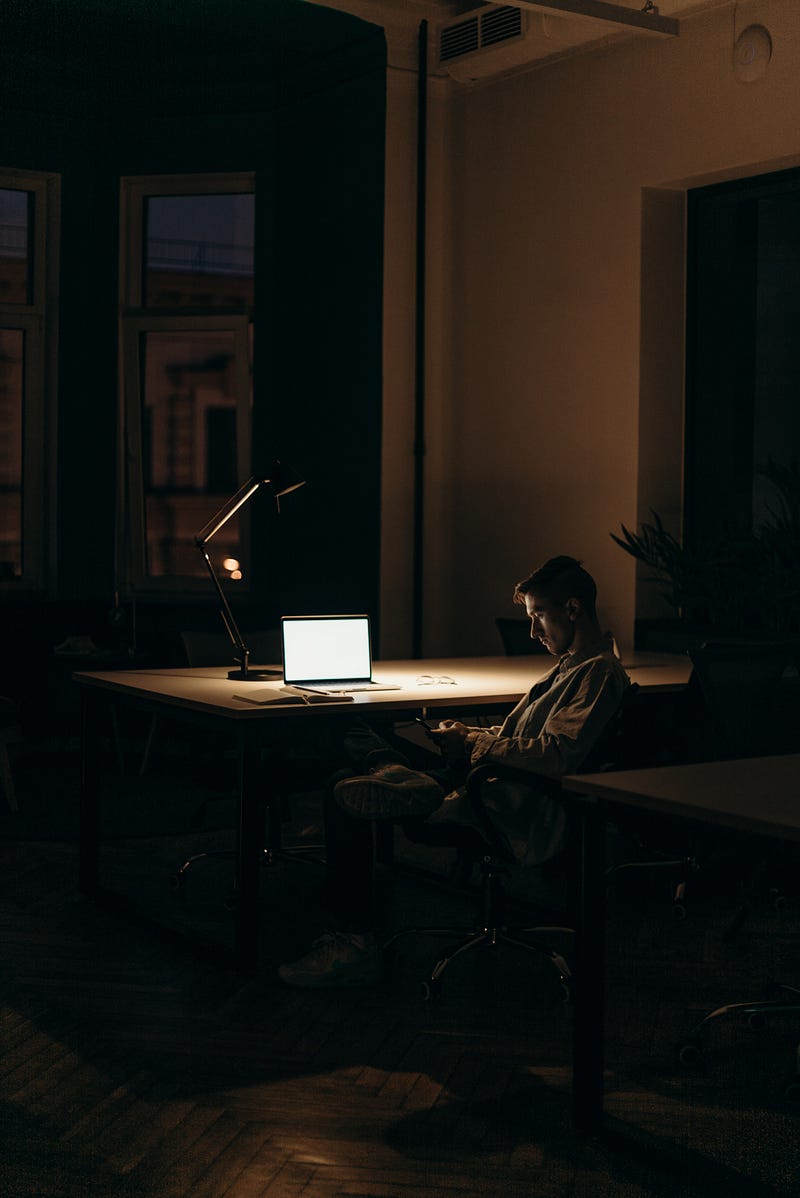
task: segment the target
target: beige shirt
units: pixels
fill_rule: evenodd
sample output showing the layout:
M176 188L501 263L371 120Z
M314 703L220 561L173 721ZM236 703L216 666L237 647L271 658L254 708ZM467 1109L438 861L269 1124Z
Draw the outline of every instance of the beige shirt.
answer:
M554 668L524 696L501 725L490 729L470 729L468 740L471 766L495 760L554 778L579 770L619 706L630 679L613 652L613 639L609 635L582 652L564 653ZM560 852L565 840L567 816L559 803L519 784L494 782L482 791L488 812L519 863L537 865ZM430 820L472 824L476 821L463 787L449 795Z
M628 676L613 652L613 639L608 635L584 651L564 653L553 669L522 698L499 728L471 729L469 736L471 766L492 759L557 778L578 770L619 706L624 690L629 684Z

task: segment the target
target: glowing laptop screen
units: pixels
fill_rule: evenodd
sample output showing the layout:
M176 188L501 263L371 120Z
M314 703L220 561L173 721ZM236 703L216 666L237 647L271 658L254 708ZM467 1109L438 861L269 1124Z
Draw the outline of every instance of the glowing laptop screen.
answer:
M287 683L363 680L369 680L372 673L369 618L365 615L345 616L285 617L281 620L284 678Z

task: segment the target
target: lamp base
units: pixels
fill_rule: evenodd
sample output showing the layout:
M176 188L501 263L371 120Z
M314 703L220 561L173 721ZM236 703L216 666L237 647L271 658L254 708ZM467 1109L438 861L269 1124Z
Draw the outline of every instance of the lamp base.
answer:
M229 680L244 681L267 681L282 677L282 670L278 669L249 669L245 672L240 668L228 671L227 677Z

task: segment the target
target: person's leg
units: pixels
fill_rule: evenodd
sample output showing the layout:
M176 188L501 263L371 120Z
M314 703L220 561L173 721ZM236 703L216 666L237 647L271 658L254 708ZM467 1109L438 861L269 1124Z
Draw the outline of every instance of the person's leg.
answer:
M324 797L324 812L326 851L326 897L332 927L317 939L306 954L297 960L280 966L277 974L286 984L306 988L322 988L374 984L379 980L381 971L380 955L375 936L377 918L374 888L373 831L370 823L351 817L339 806L334 793L338 784L353 772L345 770L332 775L326 787Z
M326 852L326 892L329 910L337 927L344 931L373 932L377 922L374 898L373 830L369 822L354 817L341 807L336 798L336 790L343 781L353 776L352 771L343 770L333 776L326 787L324 797L324 817Z
M354 775L352 770L339 771L331 777L325 790L324 805L326 852L326 891L334 930L325 933L302 959L280 966L277 974L287 984L314 988L364 984L379 980L380 958L375 936L378 924L377 898L375 888L372 820L428 815L441 804L447 789L446 773L437 781L431 775L410 769L401 751L366 725L355 725L345 738L345 748L357 767L368 772ZM432 765L441 761L431 755Z
M432 745L404 737L394 730L394 724L368 724L362 720L351 725L343 741L343 746L350 760L360 773L367 773L388 763L399 763L416 770L433 773L443 765L444 760L440 751Z

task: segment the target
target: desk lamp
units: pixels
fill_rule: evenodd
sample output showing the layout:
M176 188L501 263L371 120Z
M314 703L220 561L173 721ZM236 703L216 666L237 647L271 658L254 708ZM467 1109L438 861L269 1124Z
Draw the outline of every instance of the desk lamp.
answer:
M235 650L239 668L228 672L228 678L243 681L261 681L274 676L274 672L251 670L249 666L249 652L236 623L229 604L211 561L207 547L208 543L214 536L243 505L247 503L259 488L268 487L280 511L280 497L304 485L305 480L289 467L276 460L271 464L269 477L254 476L237 491L195 536L195 543L201 552L220 601L222 618Z

